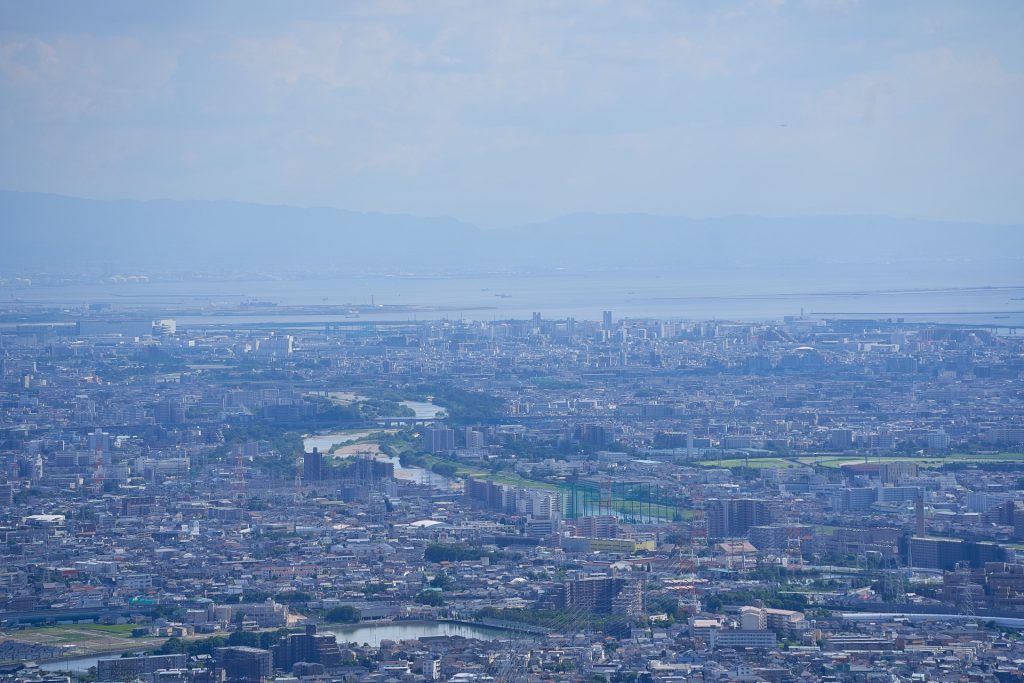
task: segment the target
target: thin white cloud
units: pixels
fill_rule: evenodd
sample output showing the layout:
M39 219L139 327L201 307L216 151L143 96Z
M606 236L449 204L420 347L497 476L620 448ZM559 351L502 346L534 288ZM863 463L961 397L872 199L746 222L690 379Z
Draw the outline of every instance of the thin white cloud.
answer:
M96 19L14 17L0 33L0 140L8 151L0 165L0 186L94 196L214 197L453 215L484 222L513 221L572 211L653 211L699 215L746 213L872 213L1024 221L1024 208L1005 179L1023 176L1024 51L1013 37L1024 21L1020 6L990 4L974 9L927 2L896 7L807 0L798 2L734 2L702 6L685 3L449 3L387 2L307 4L293 10L256 3L243 16L218 5L186 3L147 22L143 12L121 22L112 14Z

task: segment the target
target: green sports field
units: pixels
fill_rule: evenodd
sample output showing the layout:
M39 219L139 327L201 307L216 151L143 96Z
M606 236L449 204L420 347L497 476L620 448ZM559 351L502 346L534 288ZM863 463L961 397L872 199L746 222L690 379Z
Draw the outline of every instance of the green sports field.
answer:
M106 625L87 623L16 629L0 629L0 640L9 639L66 648L66 657L79 657L105 653L114 653L137 649L142 650L159 646L164 638L132 638L131 633L136 626L131 624L119 625Z
M1019 463L1024 467L1024 453L1008 453L981 454L957 453L944 456L871 456L867 457L846 455L842 456L828 455L796 456L789 458L774 457L724 458L707 458L691 463L698 466L731 468L745 466L753 469L770 468L791 468L801 466L837 468L847 464L872 463L911 462L925 468L933 468L952 463Z

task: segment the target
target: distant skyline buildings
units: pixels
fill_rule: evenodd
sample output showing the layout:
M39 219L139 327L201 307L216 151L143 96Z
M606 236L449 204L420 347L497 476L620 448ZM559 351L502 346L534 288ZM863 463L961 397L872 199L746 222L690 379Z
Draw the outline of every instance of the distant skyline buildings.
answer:
M113 303L41 310L27 299L5 305L9 321L0 328L0 515L8 542L0 546L8 581L0 590L0 610L16 634L2 645L11 662L60 657L51 635L92 628L82 617L131 622L102 640L105 679L147 677L173 664L183 682L356 677L469 683L469 672L500 676L510 640L518 638L529 678L566 683L598 673L639 679L654 661L673 661L685 668L652 672L722 678L723 665L748 667L730 680L788 671L815 681L835 673L836 657L887 657L876 668L884 678L898 659L907 680L965 630L948 615L978 618L970 667L1002 666L1024 658L1024 646L987 620L1024 616L1024 491L1020 490L1023 408L1015 389L1024 369L1024 337L1009 329L789 315L783 322L678 322L630 317L616 304L595 306L585 318L556 317L543 305L517 319L302 322L254 323L252 299L237 307L233 322L181 315L181 301L130 302L144 327ZM114 648L180 651L179 641L155 648L165 638L179 638L204 654L115 658ZM519 633L475 630L528 615ZM804 601L807 585L844 575L858 580L817 584L813 605ZM909 624L901 616L923 603L935 613ZM33 683L36 670L23 668L3 683ZM877 609L895 605L899 612L882 625ZM820 608L865 619L821 618ZM820 363L790 362L813 349ZM553 614L546 634L534 617ZM74 315L87 324L52 321Z

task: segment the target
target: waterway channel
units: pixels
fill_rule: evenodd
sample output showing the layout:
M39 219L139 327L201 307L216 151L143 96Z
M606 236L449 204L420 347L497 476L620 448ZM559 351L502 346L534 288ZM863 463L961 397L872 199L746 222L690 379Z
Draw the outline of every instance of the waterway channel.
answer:
M453 481L421 467L404 467L397 457L390 457L377 453L376 459L390 462L394 465L396 478L403 479L445 491L451 490ZM333 447L356 442L359 438L378 430L358 430L354 432L347 431L306 435L303 440L303 449L308 452L316 448L323 453L329 453ZM429 401L402 401L401 404L414 411L416 419L430 419L445 415L445 409ZM333 457L344 458L359 454L355 452L346 454L335 452Z
M375 647L383 640L399 641L434 636L459 636L484 640L495 640L499 638L522 637L501 629L458 623L435 621L402 621L344 625L323 626L318 632L334 635L340 644L355 643L359 645L368 644ZM91 667L96 666L98 660L121 656L116 653L112 653L50 662L41 664L40 668L46 671L85 673Z

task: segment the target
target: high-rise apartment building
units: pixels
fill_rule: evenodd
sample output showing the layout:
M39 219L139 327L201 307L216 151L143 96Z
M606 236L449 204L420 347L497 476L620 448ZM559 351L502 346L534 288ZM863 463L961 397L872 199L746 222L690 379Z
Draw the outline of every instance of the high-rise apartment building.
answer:
M324 469L323 454L319 452L315 446L312 451L304 453L303 460L303 480L309 482L322 481L324 474Z
M561 609L569 610L578 609L600 614L620 614L628 616L636 616L642 607L642 594L638 583L629 581L625 578L609 576L599 576L574 579L565 582L558 590L554 604Z
M424 429L421 436L421 449L426 452L435 453L449 452L455 450L455 434L453 429L440 425L442 426L429 426Z
M706 516L709 539L720 539L744 536L751 527L771 524L771 512L767 501L748 498L737 499L709 499L706 503Z
M270 678L272 671L272 656L269 650L245 646L229 646L215 649L215 658L218 663L225 671L228 681L239 681L245 683L263 683Z
M272 648L274 664L277 669L290 670L295 663L302 662L318 663L328 667L336 666L341 663L341 654L336 638L333 634L318 634L316 625L307 625L304 633L295 633L287 635Z

